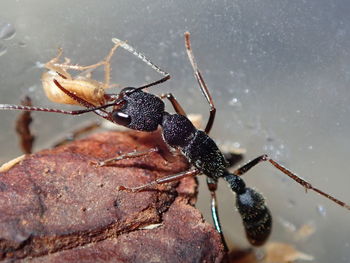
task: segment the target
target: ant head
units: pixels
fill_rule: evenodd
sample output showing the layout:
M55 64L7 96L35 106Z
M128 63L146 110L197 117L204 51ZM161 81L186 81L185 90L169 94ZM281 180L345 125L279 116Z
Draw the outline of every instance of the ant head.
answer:
M118 124L135 130L146 131L153 131L157 129L159 124L161 124L163 118L164 110L165 106L163 101L158 97L152 94L142 91L142 89L130 87L125 87L120 93L116 101L115 105L116 105L111 114L113 121Z
M54 82L62 91L88 109L83 111L86 112L93 111L102 117L115 123L135 130L144 131L155 131L162 122L165 106L163 101L158 97L152 94L144 92L143 90L146 86L135 88L129 87L125 88L118 94L110 97L109 99L113 98L116 101L96 107L85 100L77 96L60 85L54 78ZM112 112L107 112L102 109L114 106Z

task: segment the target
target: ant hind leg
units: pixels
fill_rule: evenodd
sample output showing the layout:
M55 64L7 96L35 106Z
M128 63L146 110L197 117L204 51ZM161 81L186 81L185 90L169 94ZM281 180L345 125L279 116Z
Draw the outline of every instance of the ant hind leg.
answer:
M228 247L225 239L223 233L219 216L218 209L216 193L217 187L217 181L211 178L207 177L206 179L208 188L210 192L211 196L211 210L212 218L215 228L220 235L224 246L224 248L227 252L228 251Z
M240 176L244 174L248 171L253 167L262 162L267 161L273 165L273 166L305 188L306 192L308 190L312 190L332 201L345 208L349 210L350 210L350 205L345 203L346 202L341 201L319 189L313 186L308 182L298 176L277 162L272 159L267 155L265 154L254 159L235 171L234 172L235 175Z

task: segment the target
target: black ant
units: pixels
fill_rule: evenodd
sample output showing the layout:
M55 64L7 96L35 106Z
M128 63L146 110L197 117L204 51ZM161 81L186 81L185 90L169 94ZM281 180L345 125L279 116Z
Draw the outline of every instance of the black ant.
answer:
M185 32L185 43L187 54L200 88L210 106L210 116L204 131L195 128L176 99L170 92L159 97L143 91L145 89L167 81L171 76L153 64L143 55L127 44L117 39L112 39L115 43L137 56L163 76L161 80L139 87L126 87L118 94L112 94L108 96L110 102L100 106L96 106L84 98L76 95L64 87L56 79L52 80L58 88L75 101L87 109L82 110L68 111L54 109L4 104L0 105L0 109L7 110L44 111L75 115L92 112L112 122L135 130L149 132L157 130L161 126L163 139L167 145L180 151L186 157L192 168L188 171L158 179L149 183L135 187L120 186L118 190L136 192L148 189L156 185L180 180L185 177L203 174L207 175L207 183L211 196L211 210L215 228L220 234L225 245L217 208L216 192L218 179L222 178L227 181L231 189L236 195L236 205L241 216L247 237L250 243L255 246L263 245L269 237L272 227L272 216L265 203L263 196L253 189L246 186L241 177L253 167L262 162L267 161L279 170L303 186L306 190L310 189L320 194L341 206L350 210L350 206L313 186L266 155L259 156L233 172L228 171L228 163L216 144L208 135L214 122L216 110L213 100L198 68L190 44L190 34ZM133 158L145 155L158 149L152 149L145 152L131 152L97 164L103 166L122 159ZM174 115L165 111L165 103L161 100L166 98L170 101L176 112ZM112 111L106 111L108 107L112 107Z

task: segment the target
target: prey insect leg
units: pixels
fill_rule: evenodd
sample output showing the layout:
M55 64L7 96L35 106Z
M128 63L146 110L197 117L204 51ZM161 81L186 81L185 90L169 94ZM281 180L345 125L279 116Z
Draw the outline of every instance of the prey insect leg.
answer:
M62 49L59 49L59 51L58 55L47 63L44 65L49 69L50 69L59 73L64 77L69 78L67 79L72 79L72 78L67 71L62 72L63 70L61 69L65 69L65 70L69 69L73 70L82 71L90 69L95 69L100 66L104 65L105 71L105 87L109 87L110 81L110 71L111 67L110 65L110 61L115 51L120 45L119 43L115 43L115 44L108 54L105 58L105 59L97 63L91 65L85 66L76 65L72 65L66 62L64 63L57 63L58 60L62 54Z

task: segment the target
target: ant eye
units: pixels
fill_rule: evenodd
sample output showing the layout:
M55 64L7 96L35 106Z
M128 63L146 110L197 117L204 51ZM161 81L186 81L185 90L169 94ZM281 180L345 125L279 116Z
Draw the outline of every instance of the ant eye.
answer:
M123 88L121 92L121 94L126 94L126 95L131 93L136 89L132 87L125 87L127 88Z
M128 115L124 113L119 111L116 111L112 113L113 120L118 124L124 126L125 126L129 125L131 122L131 117Z

